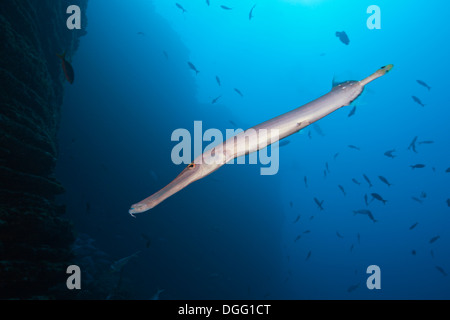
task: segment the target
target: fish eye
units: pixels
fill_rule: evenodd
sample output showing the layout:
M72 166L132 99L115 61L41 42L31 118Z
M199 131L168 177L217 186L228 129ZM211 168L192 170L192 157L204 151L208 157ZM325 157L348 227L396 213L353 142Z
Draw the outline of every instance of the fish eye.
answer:
M194 163L190 163L192 164L188 165L188 169L192 169L191 170L195 168L196 166L196 164Z

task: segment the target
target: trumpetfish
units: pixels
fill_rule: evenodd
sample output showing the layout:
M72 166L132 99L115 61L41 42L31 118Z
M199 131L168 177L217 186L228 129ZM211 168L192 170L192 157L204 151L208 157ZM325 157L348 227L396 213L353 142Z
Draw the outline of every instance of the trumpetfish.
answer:
M196 181L203 178L217 170L222 166L235 158L263 149L268 146L295 133L341 108L350 105L363 91L365 85L386 74L394 67L390 64L381 68L371 75L360 81L347 81L334 86L330 92L300 107L262 123L242 132L200 155L190 164L171 182L164 188L145 199L131 206L129 212L134 218L136 214L145 212L153 208L169 197ZM265 132L260 134L257 132ZM271 134L263 134L269 132Z

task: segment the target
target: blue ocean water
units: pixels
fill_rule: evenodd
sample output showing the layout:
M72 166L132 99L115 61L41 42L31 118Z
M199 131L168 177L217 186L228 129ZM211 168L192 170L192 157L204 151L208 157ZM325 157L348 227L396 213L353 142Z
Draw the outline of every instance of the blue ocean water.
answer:
M449 299L450 245L450 208L446 200L450 198L450 139L447 94L450 48L445 41L450 35L446 22L447 2L439 1L431 5L418 1L244 0L178 0L185 13L170 0L98 0L89 2L87 33L71 62L77 75L74 85L67 85L60 132L60 157L56 174L67 190L59 200L67 205L67 216L74 221L76 231L108 256L107 261L115 261L139 252L123 269L121 285L128 294L117 298L150 299L161 288L160 299ZM236 125L244 130L316 99L330 90L333 81L360 80L391 62L395 67L389 74L367 85L365 92L352 105L339 110L289 138L289 144L280 148L280 170L275 176L260 176L261 164L228 165L172 196L155 208L134 218L127 213L130 206L164 187L186 167L171 161L172 131L183 127L193 133L194 121L203 121L203 129L216 128L224 131ZM381 30L367 29L368 7L375 4L381 8ZM379 265L381 289L367 289L368 266ZM103 286L94 279L110 270L106 262L88 277L91 286ZM351 42L345 46L334 33L345 31ZM367 214L353 214L360 209L370 210L377 222L373 222ZM375 192L387 200L386 204L371 198ZM115 298L102 290L96 299ZM416 152L407 148L417 135ZM190 61L200 71L198 75L187 66ZM384 152L394 149L395 158L385 157ZM418 105L411 97L416 95L426 106ZM313 198L324 202L321 212ZM378 176L385 177L393 186L385 185ZM101 266L93 255L88 263ZM425 164L424 168L412 170L414 164ZM429 84L430 90L419 84L416 79ZM256 3L251 21L248 13ZM347 116L356 105L355 115ZM371 188L362 174L371 180ZM216 105L210 102L220 96ZM366 193L370 203L363 202ZM238 87L243 97L233 90Z

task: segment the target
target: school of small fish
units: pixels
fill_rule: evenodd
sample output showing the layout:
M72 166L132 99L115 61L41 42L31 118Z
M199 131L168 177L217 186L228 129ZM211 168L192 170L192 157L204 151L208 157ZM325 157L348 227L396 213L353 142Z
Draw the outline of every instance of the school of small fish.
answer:
M395 181L381 174L369 174L361 172L359 176L350 177L346 184L345 180L336 186L340 191L342 197L347 197L351 192L352 188L363 188L367 191L363 196L365 208L357 208L353 211L353 215L362 221L366 220L378 225L383 216L380 212L383 208L396 200L389 197L389 190L401 185ZM436 144L434 140L426 139L420 139L419 136L414 136L410 143L405 145L404 148L392 148L387 150L381 155L394 161L401 157L402 149L406 153L420 154L423 148L424 153L428 147ZM450 173L450 167L439 169L424 163L414 163L404 163L405 171L408 166L413 173L418 172L437 173L446 174ZM410 201L414 202L418 205L425 205L428 201L428 194L424 190L410 196ZM320 212L326 212L328 205L324 207L324 203L331 203L320 197L313 197L313 201ZM305 239L304 234L314 232L308 229L307 231L299 232L293 242L300 243ZM361 241L361 235L358 233L355 241L351 242L349 251L353 252L357 246ZM427 245L433 245L441 239L441 235L430 235ZM325 166L323 172L323 177L326 178L331 174L330 166L330 162L325 162ZM441 275L446 277L447 273L443 266L434 265L434 267ZM314 176L311 174L304 176L304 187L309 188L308 183L309 179L313 180ZM419 221L406 226L412 232L419 228ZM350 293L359 288L361 283L357 283L348 287L347 291ZM363 149L359 146L348 144L348 148L356 151L363 152ZM450 207L450 197L440 202L442 207ZM348 239L348 236L345 237L338 229L335 233L338 239ZM337 33L336 35L346 44L347 39L345 34ZM425 106L419 98L413 95L413 100L418 104L423 107ZM421 80L416 82L431 91L431 87ZM420 250L414 249L408 252L414 256L421 254ZM355 115L356 109L355 105L347 116L349 118ZM435 259L435 250L429 250L431 258ZM336 161L340 153L336 152L333 157L333 161ZM312 251L309 251L305 260L310 260ZM381 193L373 192L367 192L368 189L376 191L383 189ZM300 215L294 220L294 223L298 223ZM354 183L353 187L351 186L345 187L349 183ZM380 203L377 205L372 205L372 203ZM312 138L309 131L309 138ZM369 210L369 206L374 209ZM313 215L310 220L315 216Z

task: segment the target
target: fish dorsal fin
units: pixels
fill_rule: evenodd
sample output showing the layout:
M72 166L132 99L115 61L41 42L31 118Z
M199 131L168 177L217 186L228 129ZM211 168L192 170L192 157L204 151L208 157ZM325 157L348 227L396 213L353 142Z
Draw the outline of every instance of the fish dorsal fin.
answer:
M336 80L336 76L333 76L332 83L332 88L334 88L339 85L346 82L348 81L338 81Z

